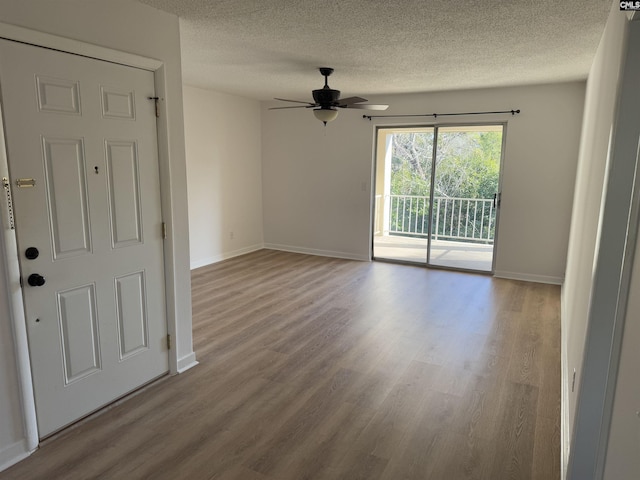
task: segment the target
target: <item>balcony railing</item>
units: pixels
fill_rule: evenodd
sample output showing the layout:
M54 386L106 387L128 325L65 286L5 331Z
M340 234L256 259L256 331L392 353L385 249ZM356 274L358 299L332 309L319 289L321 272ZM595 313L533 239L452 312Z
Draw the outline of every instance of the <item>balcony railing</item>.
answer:
M433 240L444 239L486 243L494 243L496 213L493 199L434 197L433 225L432 230ZM385 205L385 211L388 207L388 224L385 229L392 234L415 236L428 236L429 228L429 197L409 195L389 195L384 197ZM377 195L376 202L377 210L382 197ZM380 226L376 224L376 231L380 231Z

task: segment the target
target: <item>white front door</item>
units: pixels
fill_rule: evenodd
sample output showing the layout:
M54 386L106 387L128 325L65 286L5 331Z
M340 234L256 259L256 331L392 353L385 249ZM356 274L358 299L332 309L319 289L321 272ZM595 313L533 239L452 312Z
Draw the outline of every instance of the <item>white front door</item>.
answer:
M27 328L40 438L48 435L168 371L165 310L162 223L157 152L154 94L154 76L152 72L0 39L0 83L26 314Z

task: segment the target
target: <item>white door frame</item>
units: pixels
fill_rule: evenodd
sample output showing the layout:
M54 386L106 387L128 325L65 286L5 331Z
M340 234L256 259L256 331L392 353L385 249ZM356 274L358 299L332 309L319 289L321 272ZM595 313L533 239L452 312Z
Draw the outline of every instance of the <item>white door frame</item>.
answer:
M171 169L169 159L168 115L166 109L166 90L165 67L162 61L82 42L0 22L0 37L33 45L152 71L154 75L156 94L161 99L158 103L159 117L157 123L159 171L160 175L161 205L164 221L168 226L172 226L171 189ZM14 334L14 342L24 420L27 447L29 451L35 450L39 443L29 355L19 270L17 245L14 231L6 230L3 240L5 249L4 253L7 267L8 296ZM178 353L176 346L177 316L175 293L176 288L173 265L175 260L172 247L174 235L173 228L168 228L164 249L166 309L167 330L174 342L168 353L170 374L175 374L187 368L179 368ZM8 170L4 138L0 138L0 177L5 175ZM5 135L0 127L0 136Z

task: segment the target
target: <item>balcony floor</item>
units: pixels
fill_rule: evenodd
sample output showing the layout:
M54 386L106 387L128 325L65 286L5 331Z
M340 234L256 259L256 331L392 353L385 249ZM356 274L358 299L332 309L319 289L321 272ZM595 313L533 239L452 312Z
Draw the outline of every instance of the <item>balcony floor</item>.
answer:
M493 245L475 244L445 240L432 240L431 265L489 272L492 270L493 252ZM427 239L390 235L381 236L375 235L374 240L374 258L396 260L420 263L426 263L427 249Z

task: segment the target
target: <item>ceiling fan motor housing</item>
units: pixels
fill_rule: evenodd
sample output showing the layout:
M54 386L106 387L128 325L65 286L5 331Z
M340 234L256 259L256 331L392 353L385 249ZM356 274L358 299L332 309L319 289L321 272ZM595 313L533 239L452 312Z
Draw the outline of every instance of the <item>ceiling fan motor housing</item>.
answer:
M319 104L321 108L330 108L334 106L338 105L338 100L340 97L340 91L336 90L326 87L312 91L314 101Z

